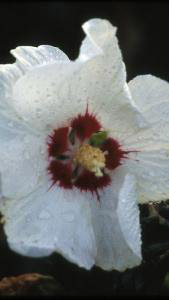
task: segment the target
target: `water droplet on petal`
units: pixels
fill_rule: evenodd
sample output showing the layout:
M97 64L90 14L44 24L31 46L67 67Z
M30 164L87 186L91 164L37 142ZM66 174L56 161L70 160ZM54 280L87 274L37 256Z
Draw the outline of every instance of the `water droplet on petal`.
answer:
M31 222L31 219L28 215L26 218L26 222L29 223Z
M25 152L24 155L25 159L29 159L30 157L29 153L27 152Z
M155 175L153 171L149 170L148 173L148 175L154 177Z
M14 122L10 122L9 121L8 126L12 128L14 126L13 123Z
M58 237L54 237L54 243L57 243L58 241Z
M67 213L63 215L63 216L65 220L65 221L70 222L72 222L74 219L74 215L71 213Z
M49 219L50 218L50 214L46 211L43 210L40 214L39 217L41 219Z
M40 149L40 154L44 154L45 153L45 149L43 148Z
M23 140L25 143L29 143L29 139L26 135Z

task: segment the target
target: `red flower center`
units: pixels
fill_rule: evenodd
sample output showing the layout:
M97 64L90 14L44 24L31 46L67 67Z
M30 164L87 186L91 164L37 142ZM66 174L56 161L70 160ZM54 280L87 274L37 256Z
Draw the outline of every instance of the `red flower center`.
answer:
M128 152L122 150L120 144L112 138L107 136L97 141L97 134L103 133L101 124L94 115L88 113L88 108L83 116L80 114L70 122L70 126L62 127L54 130L52 134L48 138L48 153L49 159L48 172L51 177L52 185L57 184L66 189L71 189L74 187L84 191L89 191L98 195L98 190L107 186L111 183L111 179L110 175L112 170L118 167L122 163L122 159L127 157ZM85 146L92 151L92 148L97 154L101 153L102 157L104 152L105 158L105 162L104 166L99 174L103 174L98 176L89 169L85 168L85 164L79 164L77 160L75 160L75 155L79 149L85 150ZM96 143L93 147L93 140L94 142L93 136L96 137Z

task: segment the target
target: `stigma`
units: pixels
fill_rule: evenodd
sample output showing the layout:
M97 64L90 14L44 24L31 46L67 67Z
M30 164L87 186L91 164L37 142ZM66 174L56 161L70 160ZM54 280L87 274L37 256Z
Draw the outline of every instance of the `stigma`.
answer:
M103 175L102 170L105 166L106 161L105 156L103 151L96 147L94 147L88 144L82 144L84 145L80 146L76 153L75 152L74 162L80 165L89 171L93 172L96 177L102 177Z

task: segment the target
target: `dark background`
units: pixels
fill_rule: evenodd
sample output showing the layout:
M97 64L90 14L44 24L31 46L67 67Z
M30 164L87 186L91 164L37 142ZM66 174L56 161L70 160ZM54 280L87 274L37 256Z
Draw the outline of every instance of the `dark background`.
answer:
M148 2L136 3L137 2L108 1L83 1L31 2L0 2L0 63L2 64L14 62L14 58L9 54L10 49L23 45L37 46L43 44L47 44L59 47L72 59L76 58L78 54L80 44L84 36L81 26L84 22L91 18L105 18L118 28L117 34L127 71L129 80L137 75L150 73L169 81L169 4L165 2ZM163 293L162 284L165 276L169 271L169 257L159 261L157 252L145 252L143 264L140 267L121 273L115 271L109 272L105 272L95 267L89 272L74 265L68 262L58 255L54 255L48 258L37 259L25 258L10 251L6 243L2 233L0 247L0 280L5 276L13 276L30 272L37 272L54 276L62 286L66 290L68 294L87 294L92 295L103 294L107 295L118 294L156 294ZM157 243L159 236L160 243L165 241L165 247L169 248L168 238L169 236L169 229L159 229L158 222L154 225L150 224L144 226L143 231L144 242L148 244L152 241Z
M19 45L26 45L37 46L41 44L47 44L59 47L65 51L68 56L72 59L77 57L80 44L84 34L81 28L82 23L93 17L105 18L118 28L118 34L119 42L127 68L128 74L128 80L139 74L151 73L164 79L169 80L169 4L166 2L146 2L100 1L34 1L35 2L27 1L17 2L13 1L9 2L0 2L0 63L9 63L14 61L9 51Z

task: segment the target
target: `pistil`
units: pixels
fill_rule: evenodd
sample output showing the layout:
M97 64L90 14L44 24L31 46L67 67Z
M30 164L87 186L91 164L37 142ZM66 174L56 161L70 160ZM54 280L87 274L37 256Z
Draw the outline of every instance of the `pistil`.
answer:
M80 146L75 155L74 160L75 162L79 164L86 169L94 173L96 177L102 177L103 175L102 170L105 166L105 163L106 161L104 153L99 148L95 147L92 146L88 144L83 144L85 145Z

